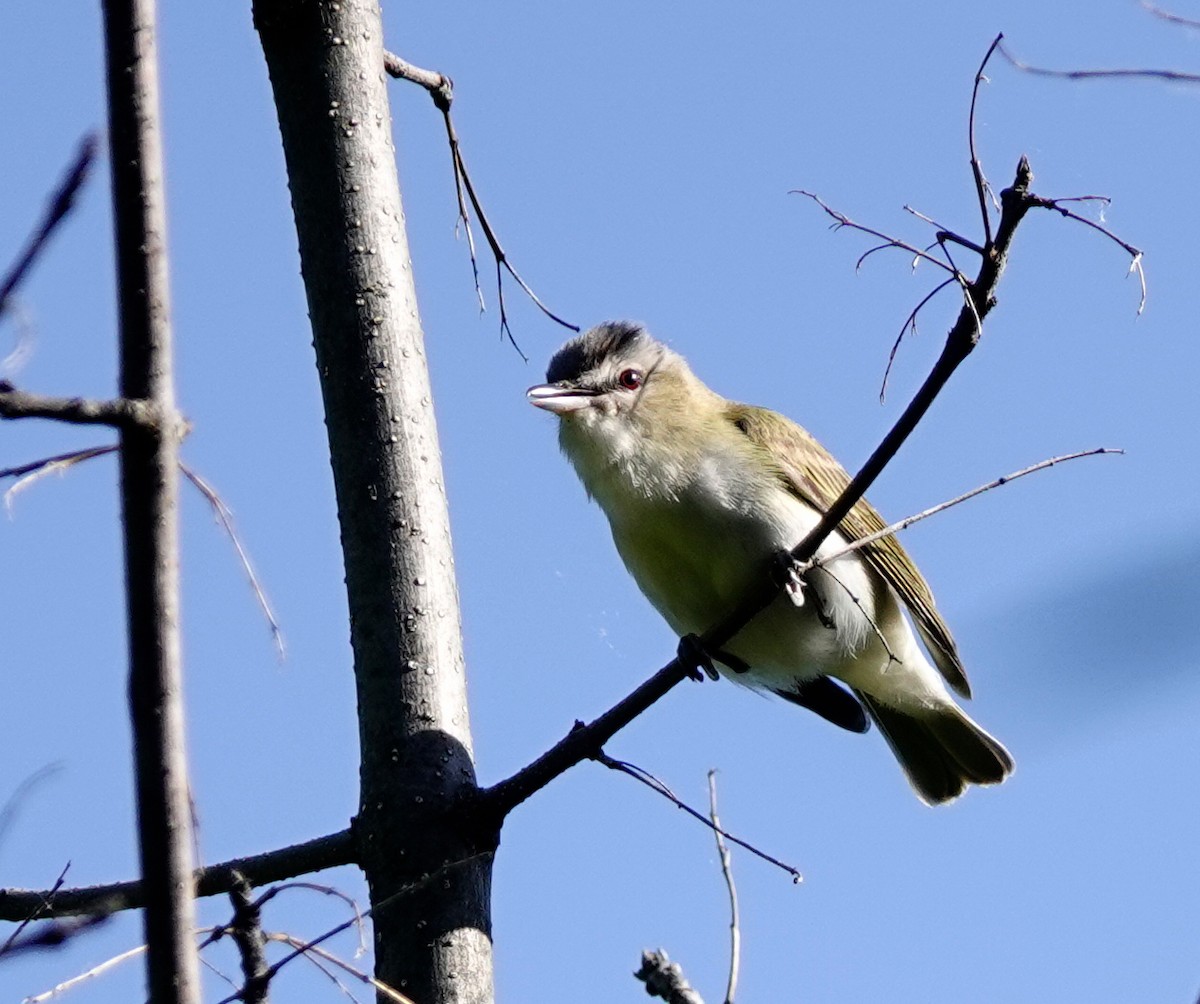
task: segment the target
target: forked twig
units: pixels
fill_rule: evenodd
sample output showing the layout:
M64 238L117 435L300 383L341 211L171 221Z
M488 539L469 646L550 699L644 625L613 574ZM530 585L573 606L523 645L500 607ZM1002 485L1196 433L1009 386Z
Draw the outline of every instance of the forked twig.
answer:
M1125 241L1108 228L1073 211L1065 208L1061 203L1073 201L1100 201L1107 205L1112 201L1106 197L1090 195L1057 199L1043 198L1034 198L1033 203L1036 207L1048 209L1058 213L1064 217L1080 223L1097 231L1122 248L1131 258L1129 272L1138 274L1140 286L1140 298L1137 314L1141 315L1146 305L1147 289L1143 262L1144 252Z
M711 769L708 773L709 799L709 815L714 833L723 876L730 901L730 960L725 997L725 1004L734 1004L739 976L741 939L738 897L732 873L730 852L725 842L717 811L716 771Z
M794 883L798 884L804 880L800 871L728 832L715 826L708 816L692 807L683 801L662 781L653 774L634 764L613 758L601 750L589 758L608 768L627 775L647 786L690 815L720 834L725 838L765 861L776 866L790 875Z
M536 294L511 263L486 215L467 169L451 114L453 95L452 81L446 75L416 67L388 51L385 55L385 68L389 75L415 83L425 88L442 115L452 159L452 165L458 208L458 217L466 232L475 289L481 311L485 308L480 281L471 217L466 204L469 200L495 261L497 297L501 331L524 361L528 361L517 343L509 326L503 288L503 271L507 272L546 317L576 333L580 327L565 320L548 308Z

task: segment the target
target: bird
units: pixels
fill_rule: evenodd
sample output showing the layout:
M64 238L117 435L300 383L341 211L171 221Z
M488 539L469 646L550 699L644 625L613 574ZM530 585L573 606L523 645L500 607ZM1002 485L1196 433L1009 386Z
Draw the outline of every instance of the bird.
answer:
M699 664L752 689L777 695L853 733L877 727L921 800L930 805L952 801L970 785L996 785L1010 775L1015 764L1004 746L969 717L954 697L970 698L970 687L954 638L936 606L930 587L893 534L843 554L846 545L885 528L885 521L862 498L816 551L817 565L797 567L790 554L851 480L845 470L810 433L780 413L728 400L700 381L682 356L636 323L616 320L598 325L566 342L550 359L545 382L527 390L528 402L557 416L559 445L590 496L606 514L617 551L641 591L687 646L731 613L764 576L775 575L786 587L719 651L698 653Z

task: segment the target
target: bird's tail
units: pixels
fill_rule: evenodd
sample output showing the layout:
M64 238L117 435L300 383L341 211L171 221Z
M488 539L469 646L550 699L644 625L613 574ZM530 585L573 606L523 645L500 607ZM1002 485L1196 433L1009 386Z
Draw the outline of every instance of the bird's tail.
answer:
M915 714L883 704L862 692L856 692L903 768L911 784L923 801L932 805L949 801L962 794L967 784L983 785L1000 783L1012 772L1014 764L1011 756L1002 744L982 729L955 705L949 704Z

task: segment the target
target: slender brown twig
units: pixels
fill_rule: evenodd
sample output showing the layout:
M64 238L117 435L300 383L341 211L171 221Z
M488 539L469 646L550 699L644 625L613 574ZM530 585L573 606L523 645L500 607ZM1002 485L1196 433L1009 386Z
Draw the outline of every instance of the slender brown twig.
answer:
M444 74L416 67L388 51L385 55L385 68L389 75L415 83L427 90L442 115L452 159L452 167L458 207L458 217L466 233L476 294L482 311L485 307L480 281L471 217L467 203L472 207L495 261L497 298L501 331L524 361L528 361L515 339L509 325L503 287L503 272L507 272L545 316L570 330L578 332L580 327L567 321L548 308L513 266L502 246L483 208L465 163L460 143L451 114L453 95L452 81Z
M725 842L717 810L716 771L711 769L708 773L709 799L709 815L714 833L722 872L730 903L730 960L724 1004L735 1004L736 991L739 977L741 942L739 908L736 886L733 878L730 852Z
M631 777L648 787L682 810L712 829L719 830L708 816L684 802L662 781L652 773L634 764L613 758L601 750L589 758L610 769ZM720 835L763 860L788 873L796 885L804 880L800 871L725 830L720 829Z

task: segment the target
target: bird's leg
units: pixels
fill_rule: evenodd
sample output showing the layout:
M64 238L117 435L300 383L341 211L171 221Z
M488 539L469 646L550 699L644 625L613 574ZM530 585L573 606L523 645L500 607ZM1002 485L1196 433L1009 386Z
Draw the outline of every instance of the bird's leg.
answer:
M698 681L702 681L705 675L712 680L717 680L719 675L713 663L712 658L705 648L699 636L692 632L683 636L680 640L677 652L677 656L681 664L688 669L689 678Z
M779 550L772 557L772 572L775 579L795 606L803 607L806 601L806 593L812 600L814 612L824 627L832 630L836 626L826 610L817 588L805 577L806 573L788 550Z

